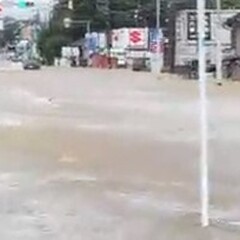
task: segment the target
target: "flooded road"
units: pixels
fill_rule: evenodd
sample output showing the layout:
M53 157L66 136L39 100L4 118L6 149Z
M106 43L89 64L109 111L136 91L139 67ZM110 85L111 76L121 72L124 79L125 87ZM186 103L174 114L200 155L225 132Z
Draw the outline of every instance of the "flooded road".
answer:
M240 189L239 185L240 165L238 158L240 154L240 112L238 107L240 98L240 85L235 83L227 83L222 88L209 83L210 137L211 217L211 227L204 230L200 228L199 177L199 126L198 117L199 109L197 84L193 81L181 81L164 76L158 80L147 73L134 73L120 70L102 71L90 69L60 69L50 68L41 71L31 72L16 71L0 73L0 152L1 156L0 167L0 232L3 240L50 239L118 240L138 239L167 240L171 239L184 240L226 240L239 239L240 231Z

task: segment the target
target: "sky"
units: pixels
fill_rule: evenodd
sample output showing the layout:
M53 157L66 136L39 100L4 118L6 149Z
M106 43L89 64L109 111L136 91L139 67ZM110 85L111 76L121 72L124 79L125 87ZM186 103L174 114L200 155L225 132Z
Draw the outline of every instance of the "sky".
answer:
M36 12L36 9L39 9L41 13L41 17L42 16L47 14L49 10L49 6L51 5L51 0L34 0L35 5L36 7L31 8L21 9L15 5L13 4L17 2L13 0L0 0L2 7L3 5L3 10L1 14L0 13L0 18L2 18L6 16L10 16L15 18L18 19L28 19L32 17Z

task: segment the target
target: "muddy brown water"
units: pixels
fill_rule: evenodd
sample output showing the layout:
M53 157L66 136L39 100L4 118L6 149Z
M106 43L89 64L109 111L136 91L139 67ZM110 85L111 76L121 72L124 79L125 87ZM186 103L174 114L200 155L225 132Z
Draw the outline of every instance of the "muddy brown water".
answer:
M192 239L207 240L239 239L240 234L239 181L240 132L239 127L240 113L238 109L240 85L226 82L221 88L209 83L210 131L209 141L210 151L211 226L204 230L200 226L199 179L199 150L198 99L196 82L173 79L166 74L158 80L149 74L133 73L126 71L112 71L57 69L51 68L36 72L24 72L0 73L1 82L0 147L1 160L0 165L0 232L3 239L58 239L62 240L69 239L140 239L167 240L171 239L184 240Z

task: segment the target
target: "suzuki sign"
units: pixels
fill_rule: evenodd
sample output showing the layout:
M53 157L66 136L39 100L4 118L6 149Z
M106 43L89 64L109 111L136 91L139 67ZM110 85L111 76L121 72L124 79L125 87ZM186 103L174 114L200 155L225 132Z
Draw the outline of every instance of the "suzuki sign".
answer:
M129 31L129 47L132 48L147 48L148 46L148 29L146 28L130 28Z

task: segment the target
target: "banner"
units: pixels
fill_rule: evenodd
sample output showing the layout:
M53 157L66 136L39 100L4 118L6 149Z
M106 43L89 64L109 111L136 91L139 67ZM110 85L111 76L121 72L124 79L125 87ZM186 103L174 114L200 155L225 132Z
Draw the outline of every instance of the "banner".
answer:
M139 48L144 49L148 48L148 28L130 28L129 31L129 47L132 48L141 49Z
M151 55L151 71L154 73L159 74L161 71L163 67L164 48L164 39L163 34L161 29L157 30L158 29L150 29L149 38L149 47Z
M85 46L89 54L92 54L97 52L99 48L99 42L98 33L94 32L92 33L86 33L85 36Z

